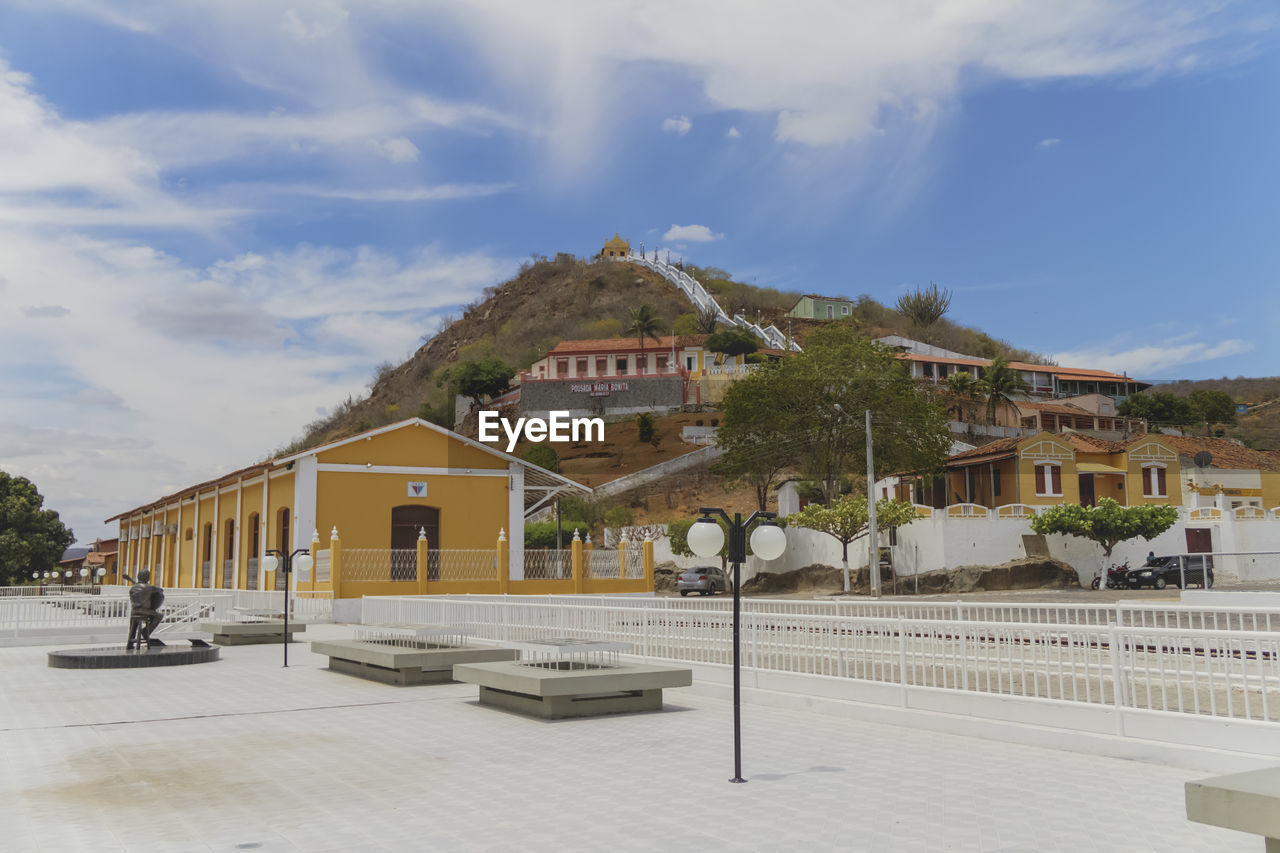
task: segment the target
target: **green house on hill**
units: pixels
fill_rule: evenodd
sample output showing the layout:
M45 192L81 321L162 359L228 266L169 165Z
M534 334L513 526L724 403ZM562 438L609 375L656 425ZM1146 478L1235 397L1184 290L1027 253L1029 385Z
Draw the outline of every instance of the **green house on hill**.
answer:
M852 300L836 297L828 297L809 294L801 297L788 313L787 316L800 318L824 320L841 318L850 316L854 304Z

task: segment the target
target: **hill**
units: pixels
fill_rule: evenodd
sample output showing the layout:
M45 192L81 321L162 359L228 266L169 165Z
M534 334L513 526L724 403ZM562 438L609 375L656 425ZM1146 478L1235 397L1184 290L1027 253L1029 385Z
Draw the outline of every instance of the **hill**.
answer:
M1249 407L1248 413L1237 417L1237 424L1223 427L1226 437L1238 439L1251 448L1262 450L1280 450L1280 377L1249 378L1243 377L1230 378L1224 377L1220 379L1198 380L1182 380L1155 386L1150 390L1186 397L1198 389L1225 392L1238 403L1246 403Z
M618 337L629 322L629 310L649 303L666 328L689 332L696 317L688 300L672 285L653 272L631 264L586 260L559 253L554 259L526 264L517 276L500 285L485 289L484 298L466 307L460 317L445 317L435 335L424 335L424 343L405 363L380 365L366 397L349 397L328 416L308 424L304 434L275 454L294 452L414 415L448 426L453 426L453 398L444 373L461 362L495 356L518 369L525 369L563 339ZM1000 355L1033 362L1041 357L944 318L924 329L865 294L858 298L848 323L867 336L899 334L958 351L989 357ZM825 323L784 317L800 295L735 281L722 269L688 266L688 271L704 284L726 311L759 318L791 332L801 344L811 330Z

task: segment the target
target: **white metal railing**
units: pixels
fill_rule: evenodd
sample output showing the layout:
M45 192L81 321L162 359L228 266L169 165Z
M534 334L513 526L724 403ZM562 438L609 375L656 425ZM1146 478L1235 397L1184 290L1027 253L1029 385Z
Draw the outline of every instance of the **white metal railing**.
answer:
M742 611L764 614L828 616L891 619L971 621L1104 626L1113 623L1123 627L1224 631L1233 630L1280 632L1280 608L1205 606L1178 603L1138 602L1090 603L1027 603L971 600L967 601L839 599L786 599L742 598ZM584 595L554 595L546 599L565 606L647 608L670 610L731 609L731 597L697 598ZM502 602L510 599L495 595L466 595L460 600ZM617 551L604 551L613 561L617 562Z
M741 617L744 667L956 691L1268 722L1280 722L1280 632L1170 629L1109 625L901 619L746 612ZM585 640L632 643L639 655L693 663L730 664L732 614L724 608L590 607L544 602L432 598L366 597L363 601L364 622L449 625L473 637L504 642L571 636Z
M526 549L524 555L524 579L555 579L568 578L572 576L571 549Z
M7 586L0 586L0 598L52 595L93 595L100 594L101 586L94 584L48 584L43 586L33 585Z
M94 628L127 627L131 606L127 597L82 595L57 597L25 597L0 600L0 636L19 636L32 631L50 632L54 629L67 629L73 632ZM189 630L192 622L202 619L230 619L234 598L230 591L220 592L188 590L169 590L163 607L164 619L158 631Z

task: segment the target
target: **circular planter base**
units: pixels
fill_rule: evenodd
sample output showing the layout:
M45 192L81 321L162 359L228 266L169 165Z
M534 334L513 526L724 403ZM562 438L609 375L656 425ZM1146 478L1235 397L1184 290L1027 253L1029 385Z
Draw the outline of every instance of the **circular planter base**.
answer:
M127 650L123 647L105 647L54 651L48 653L48 666L55 668L86 669L130 668L178 666L211 662L219 659L220 647L206 645L179 646L160 646L134 651Z

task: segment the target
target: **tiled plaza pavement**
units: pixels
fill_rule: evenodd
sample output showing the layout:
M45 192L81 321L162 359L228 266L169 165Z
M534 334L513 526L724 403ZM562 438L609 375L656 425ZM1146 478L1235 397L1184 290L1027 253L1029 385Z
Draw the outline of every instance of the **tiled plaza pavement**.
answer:
M280 851L447 850L542 851L648 850L1041 851L1258 851L1258 838L1186 821L1182 784L1201 772L854 721L811 712L744 706L744 771L750 784L729 785L732 766L731 705L684 689L668 691L666 712L547 723L477 706L473 685L395 688L333 673L300 642L290 649L290 669L283 669L278 645L223 648L220 662L172 669L84 671L46 668L46 648L0 648L0 851ZM332 637L349 633L339 626L320 626L311 634Z

